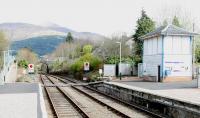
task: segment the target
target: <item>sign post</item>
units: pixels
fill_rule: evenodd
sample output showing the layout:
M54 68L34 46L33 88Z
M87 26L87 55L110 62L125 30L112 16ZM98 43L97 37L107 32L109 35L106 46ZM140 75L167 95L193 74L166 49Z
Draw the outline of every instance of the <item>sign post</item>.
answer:
M28 67L28 72L29 74L34 73L34 64L29 64Z

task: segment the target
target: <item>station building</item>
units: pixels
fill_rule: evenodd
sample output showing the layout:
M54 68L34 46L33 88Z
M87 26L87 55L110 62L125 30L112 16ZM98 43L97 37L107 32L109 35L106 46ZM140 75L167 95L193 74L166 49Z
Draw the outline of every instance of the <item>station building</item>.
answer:
M162 26L151 32L139 38L144 41L143 42L143 55L142 72L143 77L149 80L156 81L158 80L158 73L160 73L160 77L162 82L177 81L185 81L192 80L193 62L193 40L195 35L197 35L198 34L192 32L186 31L186 30L173 25L168 25L166 26ZM158 71L159 66L160 67L160 71Z

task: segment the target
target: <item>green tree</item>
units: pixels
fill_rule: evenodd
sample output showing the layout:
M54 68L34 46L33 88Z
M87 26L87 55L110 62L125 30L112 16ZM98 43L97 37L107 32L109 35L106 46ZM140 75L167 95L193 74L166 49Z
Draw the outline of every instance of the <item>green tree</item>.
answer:
M153 20L149 17L147 15L145 11L143 9L141 13L141 18L138 19L137 24L137 28L134 35L132 36L134 41L135 42L133 48L134 46L133 50L134 56L133 56L135 63L136 67L138 63L142 62L142 53L143 41L142 41L138 38L154 30L155 28L155 24Z
M174 16L173 21L172 19L172 24L176 26L181 27L179 20L177 16Z
M92 45L85 45L83 48L83 53L85 54L93 52L92 51Z
M66 42L70 42L69 43L73 42L74 39L71 33L72 32L68 32L66 39Z
M18 63L18 66L26 69L27 67L28 69L28 61L24 60L20 60Z

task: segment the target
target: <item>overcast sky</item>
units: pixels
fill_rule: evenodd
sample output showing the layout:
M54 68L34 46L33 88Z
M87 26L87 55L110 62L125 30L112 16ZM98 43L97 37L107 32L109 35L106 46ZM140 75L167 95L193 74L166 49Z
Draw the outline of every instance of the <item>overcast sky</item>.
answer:
M165 17L170 8L186 11L195 21L199 26L200 16L200 5L199 0L0 0L0 23L7 22L23 22L37 24L50 23L52 22L72 29L78 31L86 31L98 33L102 34L109 37L112 33L123 32L130 34L134 31L137 19L140 17L140 12L143 7L150 17L157 21L162 17L163 17L162 13L166 13Z

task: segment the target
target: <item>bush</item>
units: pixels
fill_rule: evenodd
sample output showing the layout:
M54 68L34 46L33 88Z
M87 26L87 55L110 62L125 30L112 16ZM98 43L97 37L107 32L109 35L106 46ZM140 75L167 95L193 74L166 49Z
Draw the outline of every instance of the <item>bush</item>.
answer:
M97 70L98 70L101 65L101 63L100 59L96 57L89 53L87 54L86 54L78 59L75 63L71 65L71 69L74 73L79 72L83 72L84 64L84 62L89 62L90 64L90 71Z
M93 52L92 51L92 47L93 49L92 45L85 45L83 48L83 53L86 54Z
M89 79L89 81L94 82L95 81L99 81L100 79L99 78L100 76L98 71L94 71L94 72L89 73L88 77Z
M18 63L18 66L26 69L28 66L28 61L24 60L20 60Z
M118 57L114 56L110 56L112 57L108 57L104 62L106 64L118 64L120 61L119 55ZM122 60L120 60L124 63L129 63L134 64L135 60L131 57L122 57Z

